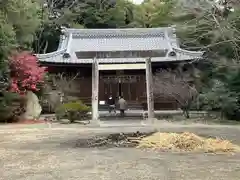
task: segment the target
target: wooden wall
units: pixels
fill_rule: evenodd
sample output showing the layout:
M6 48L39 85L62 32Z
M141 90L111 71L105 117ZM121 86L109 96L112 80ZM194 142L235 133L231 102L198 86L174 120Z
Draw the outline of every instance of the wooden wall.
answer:
M110 94L114 97L119 96L119 84L121 84L122 94L126 100L130 103L137 104L142 104L147 109L146 87L145 70L128 70L120 72L116 71L107 71L99 73L100 77L99 84L99 100L101 101L106 100ZM80 99L87 104L91 104L92 88L92 82L91 71L92 71L91 67L68 67L64 66L56 67L52 66L50 73L59 73L64 71L68 73L73 74L80 71L79 77L74 80L70 85L66 95L70 98L75 99ZM179 104L173 99L167 99L163 97L159 97L155 99L155 109L160 110L177 109ZM107 80L115 77L117 80L120 76L123 79L128 79L124 82L120 82L116 80ZM154 71L158 68L154 68L153 73ZM132 78L135 80L128 80Z

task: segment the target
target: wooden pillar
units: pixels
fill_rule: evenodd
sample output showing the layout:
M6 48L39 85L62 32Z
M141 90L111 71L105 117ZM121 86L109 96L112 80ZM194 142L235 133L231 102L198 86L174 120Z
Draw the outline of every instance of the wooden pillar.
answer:
M98 104L99 88L99 75L98 62L96 58L93 59L92 70L92 120L97 121L99 117Z
M146 59L146 88L147 98L148 114L148 118L149 120L153 120L154 116L154 105L153 88L153 80L152 73L151 58L147 58L149 59Z

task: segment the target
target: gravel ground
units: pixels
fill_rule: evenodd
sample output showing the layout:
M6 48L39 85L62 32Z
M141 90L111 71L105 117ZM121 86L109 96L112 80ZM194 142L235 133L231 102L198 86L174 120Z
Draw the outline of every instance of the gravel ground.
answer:
M87 148L75 148L77 140L98 134L103 134L117 132L135 131L140 129L143 131L150 131L152 128L128 127L84 128L79 125L55 125L51 128L38 128L35 124L35 128L20 129L20 128L0 128L0 175L0 180L77 180L95 180L93 179L116 180L175 180L234 180L240 179L240 154L230 155L218 155L195 153L178 153L145 151L133 148L113 148L109 149ZM207 136L216 136L230 139L240 145L240 127L236 126L199 126L197 125L183 126L164 125L158 128L160 131L179 132L188 131Z

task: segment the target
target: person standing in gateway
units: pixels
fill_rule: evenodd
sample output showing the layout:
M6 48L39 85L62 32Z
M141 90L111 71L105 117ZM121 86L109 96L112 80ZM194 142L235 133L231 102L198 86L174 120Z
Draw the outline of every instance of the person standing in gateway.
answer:
M113 110L116 115L116 110L115 101L112 96L111 94L108 99L108 103L107 101L109 108L109 112L110 114Z
M127 109L127 103L125 99L121 96L119 97L120 99L118 101L119 108L120 112L120 116L122 116L122 118L125 114L125 110Z

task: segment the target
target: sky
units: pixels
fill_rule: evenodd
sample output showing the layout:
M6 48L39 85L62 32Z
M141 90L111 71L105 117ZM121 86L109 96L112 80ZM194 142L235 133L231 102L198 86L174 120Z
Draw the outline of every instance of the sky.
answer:
M145 0L129 0L136 4L140 4Z

